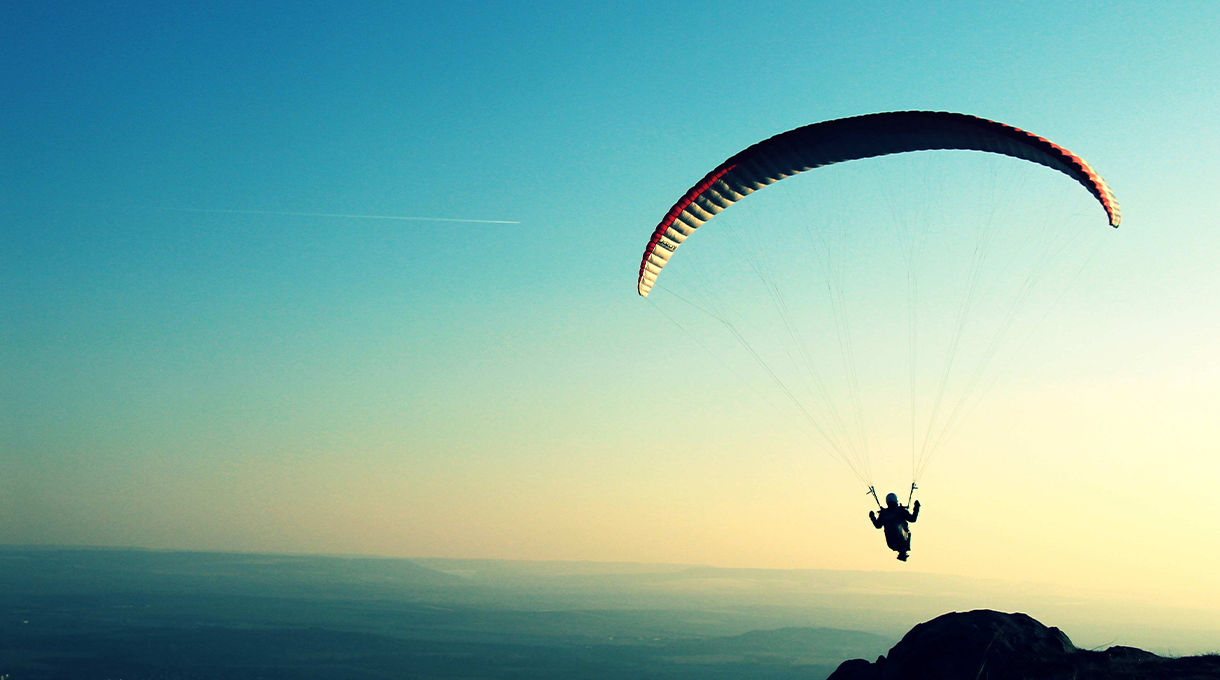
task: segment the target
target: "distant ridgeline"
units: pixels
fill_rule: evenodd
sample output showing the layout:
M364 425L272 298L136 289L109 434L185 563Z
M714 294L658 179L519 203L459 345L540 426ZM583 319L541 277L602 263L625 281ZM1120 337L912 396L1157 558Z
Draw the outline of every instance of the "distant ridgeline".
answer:
M1091 679L1130 680L1153 678L1187 680L1220 679L1220 655L1168 658L1130 647L1117 646L1101 651L1080 650L1057 628L1047 627L1025 614L1017 613L1007 614L989 610L976 610L971 612L946 614L913 627L889 653L872 662L857 658L843 663L827 680L1087 680Z

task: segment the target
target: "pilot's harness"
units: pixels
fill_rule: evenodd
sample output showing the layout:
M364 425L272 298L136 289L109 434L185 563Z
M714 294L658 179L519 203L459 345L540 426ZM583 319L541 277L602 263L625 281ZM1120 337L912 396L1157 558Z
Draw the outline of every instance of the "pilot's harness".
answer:
M874 487L870 485L865 495L872 495L878 506L882 511L884 509L878 497ZM908 498L908 502L905 507L910 507L914 492L918 488L914 480L911 484L910 490Z

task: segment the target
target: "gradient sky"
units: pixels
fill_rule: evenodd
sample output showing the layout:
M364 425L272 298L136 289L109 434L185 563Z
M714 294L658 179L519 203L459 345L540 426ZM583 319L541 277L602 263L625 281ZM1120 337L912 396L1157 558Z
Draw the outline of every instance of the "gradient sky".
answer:
M1109 589L1192 605L1220 628L1220 535L1211 519L1220 489L1220 306L1216 112L1220 109L1220 6L1215 3L816 3L140 3L5 2L0 15L0 509L0 543L138 546L181 549L693 563L780 568L909 569ZM869 501L849 471L796 434L762 426L715 375L675 372L650 381L661 348L682 347L683 337L634 293L639 256L656 221L691 183L730 154L776 132L823 119L898 108L963 111L1021 126L1075 150L1108 178L1125 214L1084 281L1093 305L1061 329L1061 355L962 429L958 455L946 455L925 481L916 564L898 565L863 519Z

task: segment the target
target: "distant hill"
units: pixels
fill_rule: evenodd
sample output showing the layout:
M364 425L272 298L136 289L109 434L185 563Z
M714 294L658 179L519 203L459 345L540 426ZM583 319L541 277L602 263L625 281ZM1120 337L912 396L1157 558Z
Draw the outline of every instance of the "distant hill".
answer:
M1220 679L1220 655L1168 658L1130 647L1117 646L1101 651L1079 650L1059 628L1048 627L1024 614L976 610L968 612L949 613L915 626L885 655L872 662L857 658L843 663L827 680L1133 680L1151 678L1170 680L1189 680Z
M885 649L885 638L871 633L816 627L787 627L773 630L757 630L734 636L668 641L664 648L664 655L671 659L679 659L686 663L697 663L701 661L724 660L748 661L757 665L768 664L803 665L807 667L824 667L826 673L846 655L872 649L879 651Z

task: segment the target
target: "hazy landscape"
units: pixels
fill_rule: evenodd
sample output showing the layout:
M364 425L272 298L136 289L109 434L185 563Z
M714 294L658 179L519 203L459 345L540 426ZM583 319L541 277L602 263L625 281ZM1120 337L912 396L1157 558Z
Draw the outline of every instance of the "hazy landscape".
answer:
M13 547L0 552L0 672L15 680L50 678L303 678L308 677L397 678L823 678L849 658L872 659L888 650L911 625L934 615L957 594L960 602L1005 604L1004 584L920 574L722 569L696 566L424 559L418 560L95 549L30 549ZM1078 641L1089 642L1090 632L1068 629Z
M630 567L609 570L588 565L522 565L441 560L422 565L412 561L123 551L14 550L3 553L3 648L0 652L0 671L14 678L366 677L617 678L823 677L845 657L880 654L893 640L870 633L812 626L813 617L779 609L730 606L717 609L682 608L677 597L650 608L642 594L666 580L697 584L702 577ZM616 603L616 592L628 597Z

